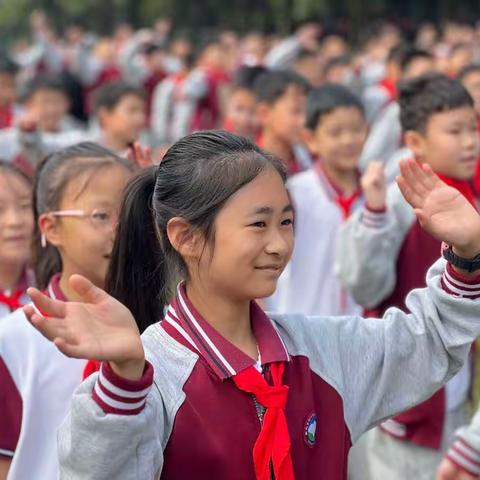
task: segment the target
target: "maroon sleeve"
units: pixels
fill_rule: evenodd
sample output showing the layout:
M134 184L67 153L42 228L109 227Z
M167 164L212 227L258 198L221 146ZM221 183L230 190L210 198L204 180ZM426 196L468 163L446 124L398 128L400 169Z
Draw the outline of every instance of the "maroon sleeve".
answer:
M0 356L0 449L0 455L9 458L13 457L16 448L20 433L22 417L22 400L19 392L14 382L6 365Z

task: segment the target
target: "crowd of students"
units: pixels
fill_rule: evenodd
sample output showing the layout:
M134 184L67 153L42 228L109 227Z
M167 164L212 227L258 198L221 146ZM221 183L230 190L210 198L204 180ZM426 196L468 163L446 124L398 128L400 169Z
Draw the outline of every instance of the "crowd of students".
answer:
M125 24L108 38L71 26L59 36L42 12L32 13L30 40L17 43L0 58L0 479L134 479L175 478L377 480L471 480L480 477L480 413L472 414L472 390L475 378L475 340L480 332L480 165L480 30L466 23L446 22L441 30L425 22L410 39L391 23L374 24L354 46L314 22L305 22L287 39L255 32L243 36L226 30L198 45L176 35L170 21L161 18L152 28L135 31Z

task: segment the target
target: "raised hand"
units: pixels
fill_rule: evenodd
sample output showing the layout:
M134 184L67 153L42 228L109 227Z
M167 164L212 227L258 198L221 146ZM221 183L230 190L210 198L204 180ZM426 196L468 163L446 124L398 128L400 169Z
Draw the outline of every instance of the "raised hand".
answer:
M138 142L134 142L128 151L127 156L131 161L135 163L141 168L145 168L153 165L152 151L150 147L144 147Z
M373 161L369 163L367 168L361 179L361 185L365 198L367 207L377 210L385 209L386 199L386 180L384 166L381 162Z
M396 180L404 197L412 206L419 221L423 228L434 237L452 246L456 254L464 258L472 258L480 253L480 217L475 209L462 194L455 189L448 186L438 178L427 164L420 164L412 159L399 162L401 174Z
M436 480L474 480L479 478L471 475L456 465L447 458L445 458L441 463L437 471Z
M61 352L68 356L78 358L110 361L113 369L122 376L133 379L140 378L144 367L144 353L138 329L134 319L129 310L119 302L85 278L79 275L72 275L69 281L72 288L84 302L67 302L51 299L35 288L27 289L29 294L37 310L31 305L24 306L24 311L31 323L48 339L54 343Z

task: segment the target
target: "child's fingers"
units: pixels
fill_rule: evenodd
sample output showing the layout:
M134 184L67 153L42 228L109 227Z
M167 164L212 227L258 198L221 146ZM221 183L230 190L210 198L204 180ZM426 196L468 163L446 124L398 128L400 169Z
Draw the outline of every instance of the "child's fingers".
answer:
M85 355L85 349L81 345L75 344L68 342L62 337L53 338L53 342L58 349L64 354L69 357L76 358L85 358L89 355Z
M421 167L414 159L408 159L404 169L411 187L421 196L425 196L429 192L429 188L425 185L424 181L423 172Z
M52 342L54 338L65 335L65 320L56 318L46 318L35 313L29 317L28 317L33 326L44 336Z
M396 180L400 190L405 199L412 207L417 208L422 205L422 199L412 186L413 185L409 184L403 176L399 176Z
M71 286L74 290L79 295L88 303L99 303L109 298L108 294L103 290L97 287L89 280L81 275L75 274L70 277L69 281Z
M63 318L66 312L65 303L59 300L53 299L44 294L35 288L31 287L32 288L27 289L27 293L30 297L34 305L34 309L37 309L39 314L49 317L54 317Z

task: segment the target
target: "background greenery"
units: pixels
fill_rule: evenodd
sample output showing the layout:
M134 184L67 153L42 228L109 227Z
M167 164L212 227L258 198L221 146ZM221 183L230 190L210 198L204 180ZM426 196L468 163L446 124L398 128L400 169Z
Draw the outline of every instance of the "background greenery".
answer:
M229 27L244 31L258 29L277 32L281 34L288 33L298 21L310 17L323 19L328 26L332 19L341 19L340 26L344 28L345 32L354 34L364 25L378 17L390 18L408 25L414 21L425 19L439 21L443 18L456 18L466 20L480 18L480 0L299 0L0 0L0 26L4 40L26 32L28 15L32 10L40 8L45 10L53 19L57 27L61 28L74 21L102 33L109 33L117 22L126 21L130 22L135 26L149 26L156 17L167 16L172 18L178 29L188 31L208 30L218 27Z

